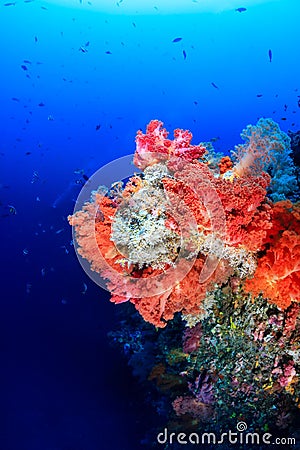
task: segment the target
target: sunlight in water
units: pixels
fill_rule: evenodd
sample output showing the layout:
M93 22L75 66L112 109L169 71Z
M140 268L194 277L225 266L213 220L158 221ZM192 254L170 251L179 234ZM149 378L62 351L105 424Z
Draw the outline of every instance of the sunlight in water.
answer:
M154 14L187 13L210 12L220 12L240 8L248 8L251 6L277 0L192 0L46 0L50 3L54 3L73 8L80 8L93 10L97 10L113 14Z

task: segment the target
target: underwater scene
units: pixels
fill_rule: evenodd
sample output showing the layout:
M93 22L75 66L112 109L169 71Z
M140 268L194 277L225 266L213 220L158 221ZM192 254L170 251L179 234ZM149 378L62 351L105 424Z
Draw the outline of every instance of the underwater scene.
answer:
M89 450L268 449L300 449L300 93L299 32L300 2L292 0L0 0L0 25L2 36L0 173L1 259L2 292L1 297L0 450Z

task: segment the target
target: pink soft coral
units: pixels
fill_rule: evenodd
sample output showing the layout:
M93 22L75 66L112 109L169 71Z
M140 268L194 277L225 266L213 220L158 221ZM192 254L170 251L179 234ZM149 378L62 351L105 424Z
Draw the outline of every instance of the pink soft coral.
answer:
M148 124L145 135L140 129L137 133L136 140L136 149L134 157L134 163L138 168L142 169L161 161L167 161L171 156L182 158L188 161L192 161L202 157L206 151L205 147L198 145L191 145L192 133L186 130L176 129L174 132L174 141L167 138L169 133L163 127L163 123L158 120L153 120Z

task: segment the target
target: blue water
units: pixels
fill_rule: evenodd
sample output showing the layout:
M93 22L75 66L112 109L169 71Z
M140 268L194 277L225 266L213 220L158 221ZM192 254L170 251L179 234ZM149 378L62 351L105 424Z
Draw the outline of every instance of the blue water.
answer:
M108 296L88 279L78 263L71 244L72 234L66 218L72 211L82 178L75 170L80 169L87 175L113 159L134 152L135 133L153 119L161 119L170 131L177 127L191 129L195 143L216 138L215 148L226 153L241 141L239 134L247 124L256 122L259 117L272 117L286 131L300 129L298 100L300 93L299 36L298 32L300 5L297 0L271 1L255 5L249 0L240 3L248 9L241 13L232 8L216 13L161 15L158 7L151 15L143 15L142 7L136 15L123 14L119 7L112 7L111 13L92 8L68 7L36 0L5 6L9 2L0 0L1 59L0 82L0 147L1 319L0 330L1 366L0 379L1 393L0 450L58 450L139 449L153 418L153 411L142 406L146 394L141 392L122 356L109 346L107 334L116 324L115 307L108 302ZM181 36L181 42L171 42Z

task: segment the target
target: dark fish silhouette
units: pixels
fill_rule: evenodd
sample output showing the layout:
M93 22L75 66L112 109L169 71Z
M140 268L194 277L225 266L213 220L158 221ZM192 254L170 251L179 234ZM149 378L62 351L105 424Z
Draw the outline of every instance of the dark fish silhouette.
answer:
M272 51L270 48L268 52L269 60L271 63L272 61Z
M174 41L171 42L175 43L179 42L183 39L180 37L178 37L172 40Z
M99 129L100 131L101 125L100 124L97 124L95 128L97 132Z
M185 50L183 50L183 54L184 60L186 59L187 55Z
M23 65L21 65L21 68L25 71L29 70L28 69L27 66Z
M4 6L15 6L16 4L16 2L8 2L10 3L5 3Z
M258 94L255 96L260 97L264 96L262 95L264 94Z
M213 82L211 82L211 84L215 89L219 89L219 87Z
M113 52L109 51L104 52L107 54L113 54L111 53Z
M236 8L235 11L239 12L242 13L240 12L245 12L247 9L243 7L238 7L240 8Z

